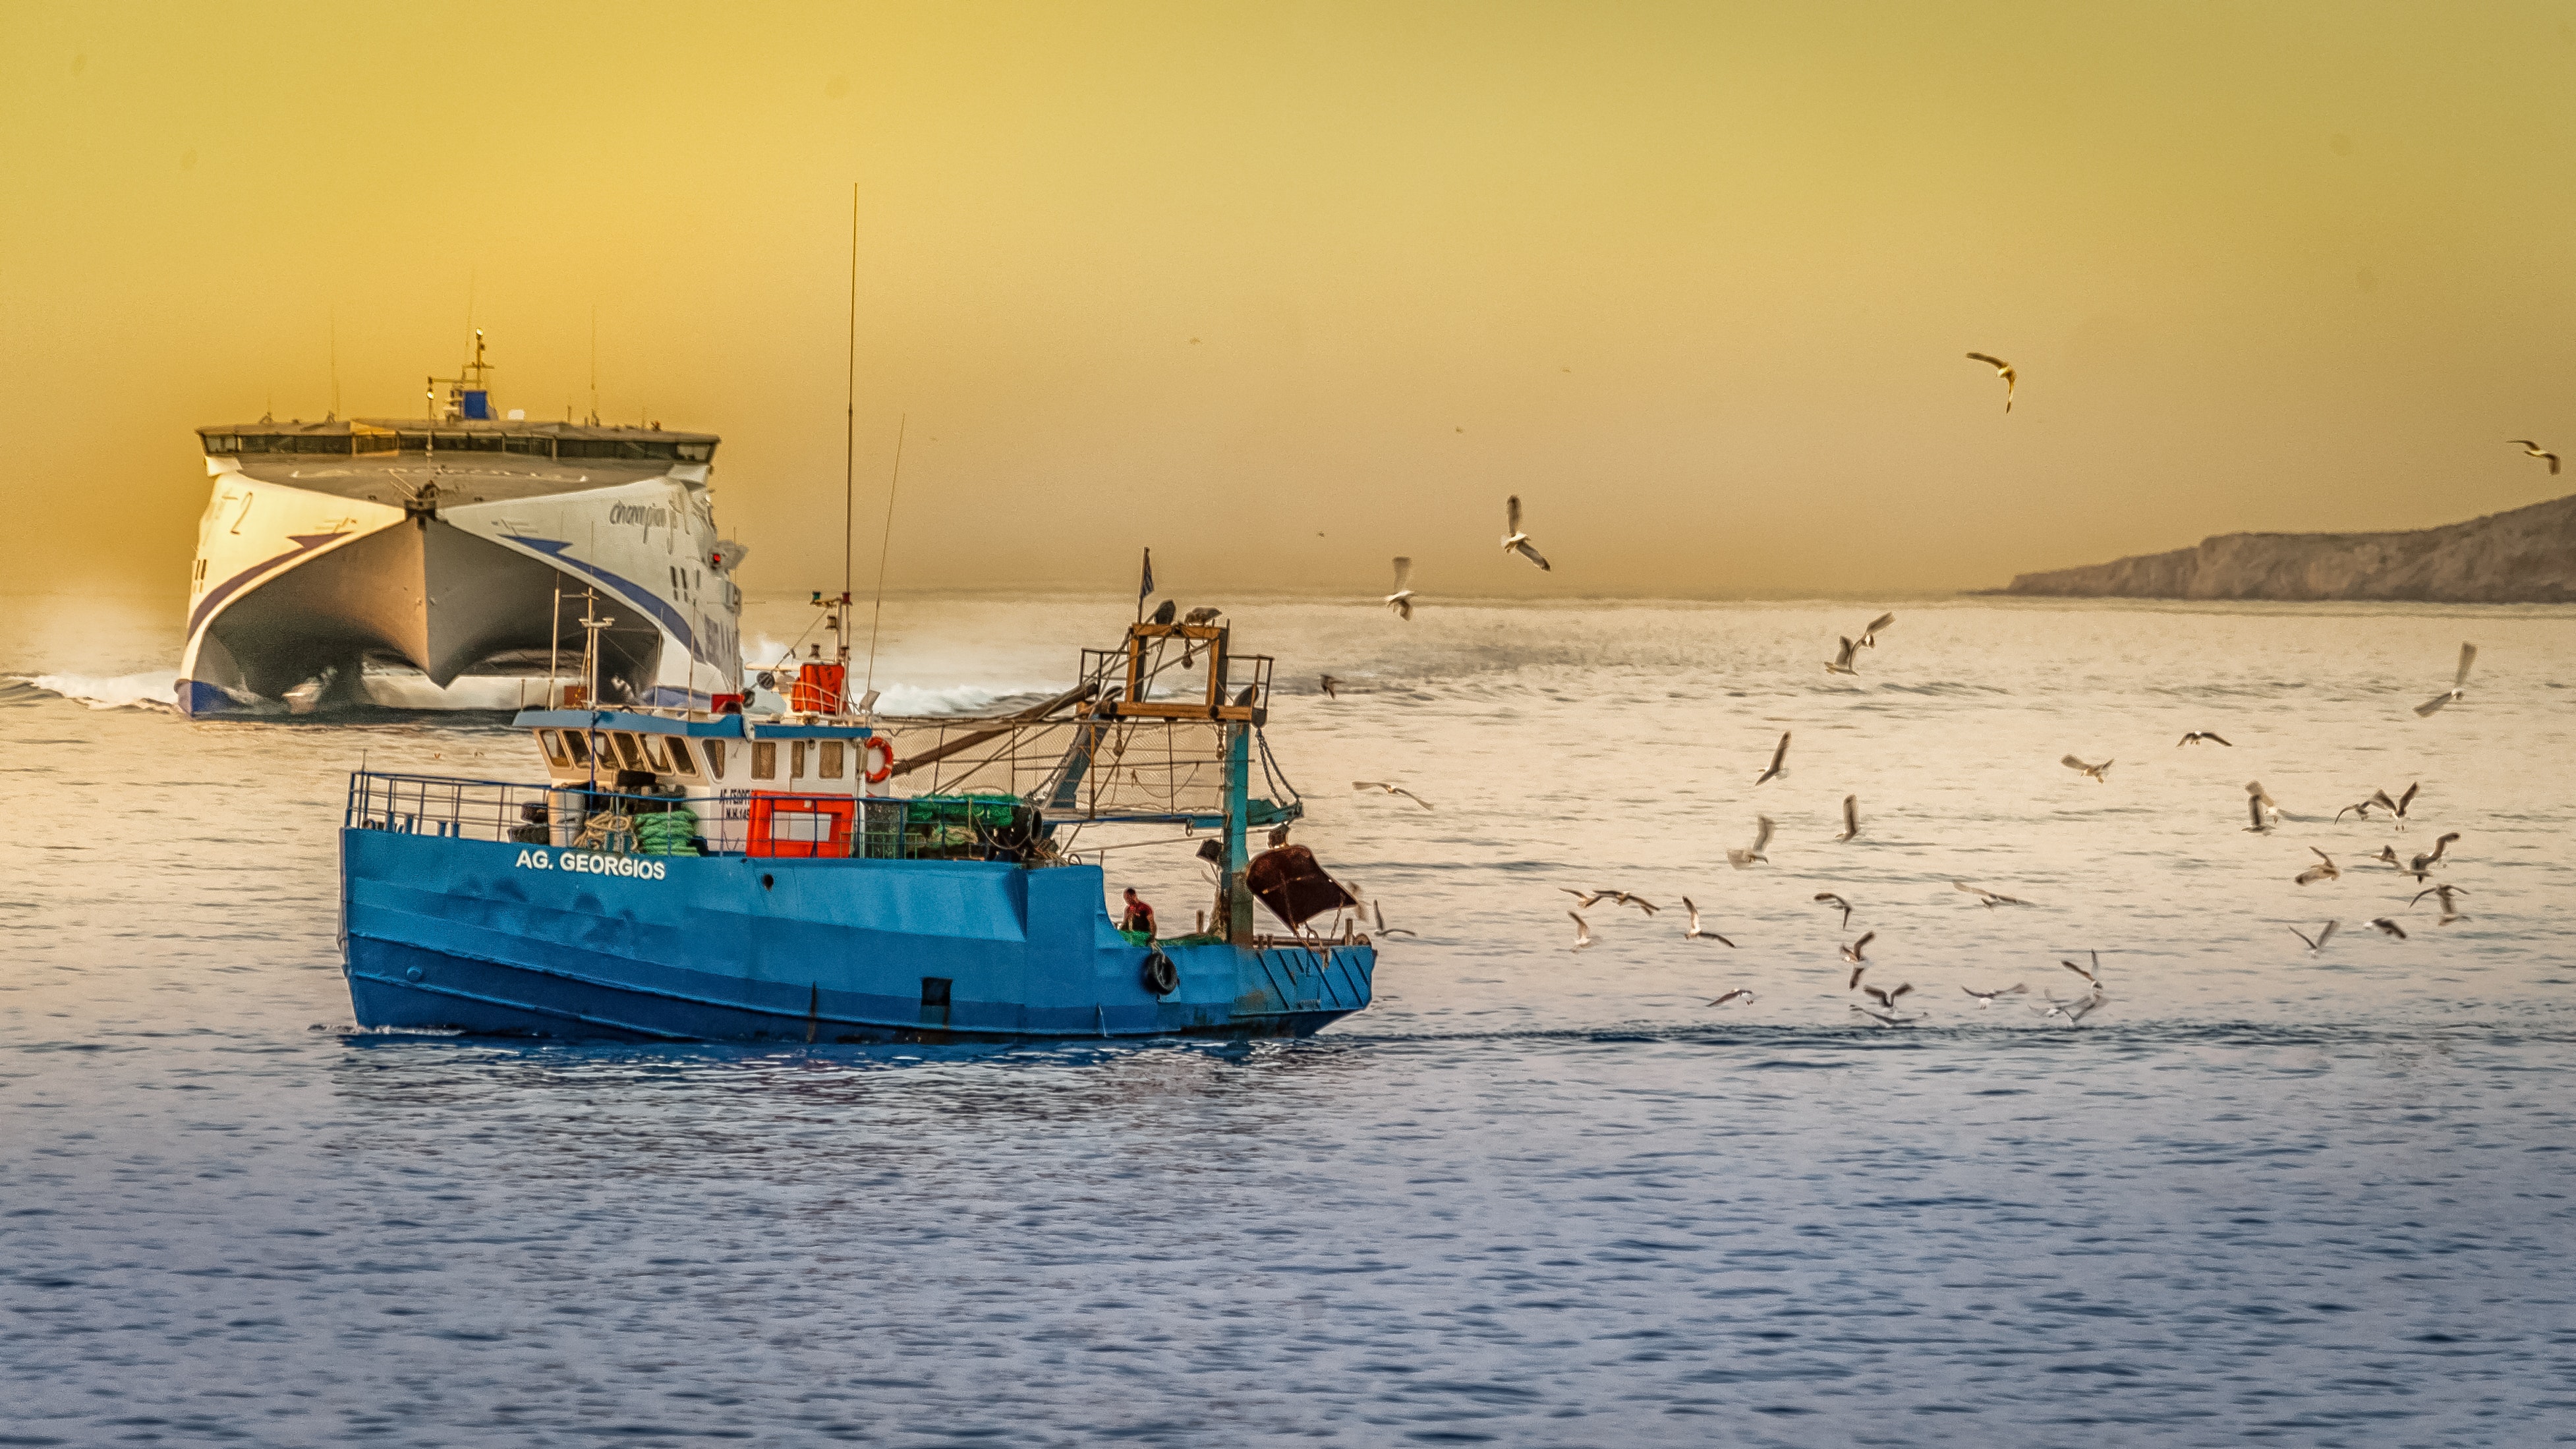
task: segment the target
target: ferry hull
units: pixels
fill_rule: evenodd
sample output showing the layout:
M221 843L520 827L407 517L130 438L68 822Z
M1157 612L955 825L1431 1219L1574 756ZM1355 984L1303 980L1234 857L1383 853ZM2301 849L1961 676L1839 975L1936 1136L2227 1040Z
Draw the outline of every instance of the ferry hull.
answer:
M724 857L611 857L549 847L351 828L342 832L344 962L357 1019L368 1026L560 1037L818 1042L1059 1040L1184 1035L1303 1036L1369 1004L1375 958L1368 944L1253 949L1221 944L1162 948L1177 969L1178 987L1158 999L1143 982L1148 949L1126 944L1106 918L1099 867L1023 868L1009 863Z

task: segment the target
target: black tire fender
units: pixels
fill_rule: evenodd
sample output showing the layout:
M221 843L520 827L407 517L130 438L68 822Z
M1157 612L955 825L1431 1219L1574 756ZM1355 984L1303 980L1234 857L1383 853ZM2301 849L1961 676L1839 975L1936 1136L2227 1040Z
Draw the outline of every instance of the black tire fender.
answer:
M1160 998L1168 995L1178 988L1178 969L1170 957L1157 948L1149 952L1142 962L1141 983L1150 994Z

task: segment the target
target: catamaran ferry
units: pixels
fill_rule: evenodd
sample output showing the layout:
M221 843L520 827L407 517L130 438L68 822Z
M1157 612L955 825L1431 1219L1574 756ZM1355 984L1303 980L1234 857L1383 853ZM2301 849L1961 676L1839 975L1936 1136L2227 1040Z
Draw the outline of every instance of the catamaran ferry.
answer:
M1076 685L1040 706L990 718L880 718L846 699L846 599L819 599L842 638L838 659L801 661L780 714L743 714L741 696L721 691L703 707L605 703L595 675L606 652L602 601L583 599L582 680L546 683L541 705L517 716L546 772L542 784L361 772L351 776L342 839L340 934L356 1018L367 1026L578 1037L846 1042L1063 1039L1171 1034L1304 1035L1369 1004L1376 958L1353 895L1278 830L1303 811L1266 745L1271 659L1234 653L1224 625L1139 622L1116 649L1086 650ZM1114 848L1185 849L1194 835L1214 892L1187 932L1161 936L1149 914L1114 922L1107 912L1099 835L1116 834ZM1271 847L1253 855L1247 833L1265 828ZM1276 925L1255 930L1256 902Z
M443 689L468 672L517 674L531 683L583 632L549 606L558 591L596 590L613 603L601 634L600 702L660 707L699 706L738 686L741 593L730 577L745 550L718 535L710 476L719 439L710 434L526 420L520 412L496 414L479 331L473 361L454 379L428 379L435 418L250 423L199 428L212 489L194 558L177 704L188 715L359 700L367 664L409 665Z

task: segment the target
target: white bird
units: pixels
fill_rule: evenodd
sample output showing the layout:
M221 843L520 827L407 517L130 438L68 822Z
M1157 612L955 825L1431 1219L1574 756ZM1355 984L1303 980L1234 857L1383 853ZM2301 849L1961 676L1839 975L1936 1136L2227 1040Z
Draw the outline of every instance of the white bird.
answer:
M1590 948L1594 943L1594 939L1589 931L1588 923L1583 916L1576 912L1570 910L1569 914L1578 926L1578 935L1574 944L1570 949L1577 952Z
M1726 852L1728 863L1736 869L1744 869L1756 862L1767 862L1767 856L1762 854L1774 833L1775 823L1769 816L1757 816L1757 834L1751 847L1746 849L1730 849Z
M2178 740L2178 746L2195 744L2205 741L2232 748L2232 743L2213 732L2195 730L2187 732Z
M2295 927L2289 927L2308 947L2310 954L2319 954L2338 929L2339 921L2330 919L2322 925L2317 934L2313 937Z
M1893 1014L1884 1014L1854 1003L1849 1008L1864 1016L1888 1026L1910 1025L1913 1019Z
M2107 759L2099 765L2090 765L2071 753L2062 757L2061 764L2099 783L2107 784L2107 772L2116 761Z
M1725 993L1718 998L1705 1003L1709 1007L1719 1007L1740 1000L1750 1005L1755 999L1755 993L1748 989L1738 988Z
M1828 674L1856 675L1857 671L1853 664L1854 656L1858 646L1854 640L1848 637L1840 637L1838 651L1835 659L1824 666Z
M1612 897L1612 892L1595 890L1588 891L1559 887L1560 890L1577 897L1577 909L1588 910L1603 900Z
M2387 864L2397 868L2402 872L2406 867L2396 854L2392 846L2384 844L2380 852L2371 858L2374 861Z
M1891 611L1880 615L1865 625L1858 643L1863 647L1875 648L1877 633L1892 625L1895 616Z
M2341 872L2332 858L2320 849L2310 846L2311 851L2319 857L2319 864L2303 870L2294 877L2294 883L2303 887L2318 880L2332 880L2339 879Z
M1660 907L1644 898L1622 890L1614 890L1608 894L1616 906L1635 906L1649 916L1657 913Z
M1865 966L1864 948L1875 938L1875 931L1863 934L1860 938L1841 947L1842 960L1851 964ZM1859 973L1855 971L1852 984L1857 986Z
M2441 915L2438 923L2446 925L2463 918L2456 910L2454 897L2469 893L2463 888L2448 884L2442 884L2420 892L2409 901L2410 910L2426 895L2438 896Z
M2027 994L2027 986L2021 983L2016 983L2011 986L1993 991L1980 991L1962 986L1962 990L1979 1001L1981 1009L1990 1008L1995 1000L2005 995Z
M1988 908L2001 904L2021 905L2025 906L2032 904L2025 900L1993 892L1954 880L1954 889L1977 896L1980 904Z
M1734 942L1722 935L1702 928L1700 912L1691 899L1685 896L1680 899L1689 915L1684 938L1691 940L1707 939L1716 941L1731 948L1735 946Z
M1408 789L1385 782L1368 782L1354 781L1353 786L1354 790L1377 790L1392 796L1402 796L1412 801L1426 810L1433 808L1429 803Z
M2453 687L2416 707L2414 712L2420 717L2426 717L2443 708L2446 704L2459 701L2464 697L2464 688L2477 654L2477 645L2464 642L2461 648Z
M1501 542L1501 548L1506 553L1518 553L1544 571L1552 571L1549 563L1533 546L1529 537L1522 529L1522 506L1517 494L1507 499L1507 531Z
M2389 812L2397 823L2396 828L2403 832L2411 803L2420 789L2420 781L2411 783L2399 798L2392 800L2383 789L2374 789L2371 799L2364 805L2374 805ZM2367 820L2367 810L2362 806L2350 807L2361 810L2363 819Z
M1791 742L1791 732L1784 731L1766 768L1759 773L1754 783L1757 786L1770 780L1785 775L1785 758Z
M2407 934L2399 924L2387 917L2380 917L2369 921L2370 926L2391 937L2402 940L2407 939Z
M1968 359L1984 362L1995 368L1999 376L2007 385L2007 398L2004 408L2005 414L2010 412L2017 383L2017 373L2011 365L1998 358L1978 352L1970 352L1965 354Z
M1384 603L1387 608L1409 622L1413 614L1415 593L1410 584L1412 561L1409 557L1397 557L1393 560L1394 570L1394 591L1384 598Z
M2108 996L2098 991L2081 1000L2068 1002L2053 1002L2044 1014L2048 1016L2064 1016L2070 1026L2080 1025L2082 1020L2107 1002Z
M1856 837L1860 832L1856 803L1857 799L1856 794L1846 796L1842 804L1844 827L1843 832L1836 837L1837 842L1846 842Z
M1829 892L1819 892L1813 898L1816 902L1829 904L1840 909L1842 916L1838 929L1846 929L1853 909L1849 902L1837 894Z
M2098 951L2087 952L2093 963L2093 969L2089 970L2070 961L2061 960L2061 965L2070 971L2082 977L2098 992L2103 988L2098 976L2099 963Z
M2260 781L2248 781L2245 787L2251 801L2256 830L2267 830L2279 822L2281 810Z
M2432 866L2441 863L2446 852L2448 844L2460 838L2459 832L2448 832L2437 838L2435 847L2431 852L2416 854L2405 869L2420 881L2424 879Z
M2540 448L2533 440L2508 440L2523 448L2527 455L2546 460L2549 473L2554 476L2560 472L2560 459L2558 455Z

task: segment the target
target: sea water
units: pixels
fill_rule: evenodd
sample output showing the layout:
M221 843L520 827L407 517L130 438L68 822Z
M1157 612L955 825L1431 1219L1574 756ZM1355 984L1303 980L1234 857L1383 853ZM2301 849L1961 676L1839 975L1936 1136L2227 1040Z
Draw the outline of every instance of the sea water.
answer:
M532 779L537 761L501 715L398 712L189 723L149 706L170 650L156 617L107 633L0 631L0 1444L995 1443L2532 1444L2576 1424L2576 977L2564 915L2576 900L2576 610L2359 605L2234 607L1945 599L1905 605L1851 678L1821 667L1877 604L1424 606L1410 625L1369 607L1242 602L1236 644L1279 657L1270 744L1309 809L1292 834L1386 912L1376 1006L1303 1043L933 1048L522 1045L354 1030L333 943L336 831L353 767ZM924 599L890 603L876 683L927 709L1049 692L1128 618L1120 601ZM1101 853L1111 876L1185 921L1208 890L1186 842ZM1912 985L1893 1027L1855 1013L1842 946L1869 931L1865 985ZM2410 858L2457 831L2429 882L2461 886L2452 922L2377 850ZM2467 639L2482 648L2465 700L2419 719ZM1574 952L1576 894L1603 888L1658 904L1584 910L1595 946ZM2405 825L2339 809L2418 783ZM2048 1006L2086 998L2096 951L2106 1000L2074 1026ZM2282 807L2277 829L2248 831L2247 781ZM1734 946L1684 938L1681 897ZM805 622L782 606L746 630L789 639ZM1766 814L1767 861L1729 868ZM1789 773L1753 783L1785 730ZM2322 849L2342 877L2294 884ZM2028 901L1988 908L1956 881ZM2058 761L2115 762L2099 784Z

